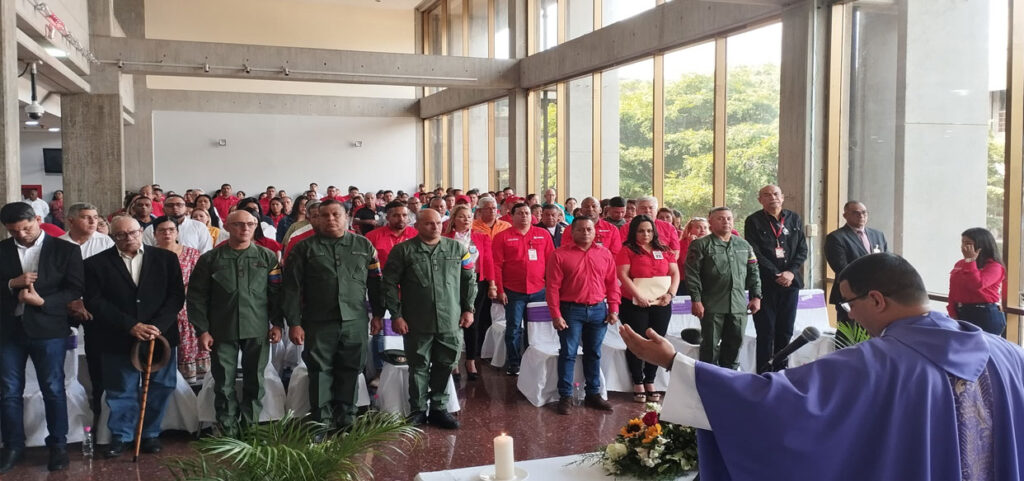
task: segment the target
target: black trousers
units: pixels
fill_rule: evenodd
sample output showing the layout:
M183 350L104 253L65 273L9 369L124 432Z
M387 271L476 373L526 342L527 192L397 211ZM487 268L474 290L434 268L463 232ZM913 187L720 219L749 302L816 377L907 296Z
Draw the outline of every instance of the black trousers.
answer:
M783 349L790 341L793 335L796 312L800 289L795 287L784 288L772 283L772 286L763 286L763 293L760 310L753 315L756 332L756 368L760 374L764 366L775 353ZM776 370L783 370L787 365L787 360L782 360L774 366Z
M620 307L621 321L632 328L635 332L646 338L646 332L649 327L661 336L665 336L671 316L671 304L664 306L639 307L635 305L628 299L623 298ZM654 383L658 366L655 364L647 363L635 356L631 351L627 350L626 355L627 364L634 385L649 383Z
M481 351L485 335L492 323L491 314L491 299L488 297L489 281L479 281L477 294L474 304L475 312L473 324L463 330L466 360L474 360L479 358Z

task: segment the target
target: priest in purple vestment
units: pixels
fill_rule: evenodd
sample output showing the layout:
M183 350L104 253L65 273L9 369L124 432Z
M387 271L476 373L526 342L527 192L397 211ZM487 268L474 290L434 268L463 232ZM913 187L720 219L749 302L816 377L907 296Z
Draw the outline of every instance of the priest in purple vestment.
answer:
M663 420L700 428L698 439L702 481L739 480L897 480L901 481L984 480L1020 480L1024 474L1024 350L973 325L953 320L942 313L931 311L922 278L905 259L890 253L866 255L850 264L837 279L845 310L873 336L871 340L833 353L807 365L760 375L727 370L677 354L671 344L651 331L646 341L624 325L619 329L629 349L642 359L671 369L670 385L662 413Z

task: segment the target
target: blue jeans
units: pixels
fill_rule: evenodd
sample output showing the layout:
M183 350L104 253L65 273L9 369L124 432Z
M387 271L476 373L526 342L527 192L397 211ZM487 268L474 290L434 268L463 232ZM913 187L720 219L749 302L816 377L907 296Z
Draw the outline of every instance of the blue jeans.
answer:
M998 336L1002 336L1006 328L1006 318L1004 313L1000 311L998 305L994 303L986 303L982 304L960 304L956 306L956 311L960 320L966 321L981 327L984 331Z
M139 416L143 375L132 367L130 355L103 352L102 357L103 378L107 404L111 412L107 423L114 441L129 442L134 439ZM162 421L167 403L176 386L177 376L177 348L172 348L170 362L160 370L151 372L142 435L143 439L157 438L160 434ZM147 349L140 349L140 357L144 355Z
M608 314L607 305L603 302L589 307L579 304L563 302L559 305L561 313L569 328L558 332L560 343L560 348L557 366L559 379L557 387L561 397L571 397L573 393L573 381L576 356L582 340L583 354L583 369L586 382L585 390L588 395L600 394L601 389L600 378L600 362L601 348L607 327L605 320Z
M20 334L5 337L0 343L0 423L2 431L2 440L6 448L25 448L25 440L23 398L25 383L25 372L27 359L31 358L36 370L38 382L43 399L48 435L45 439L46 446L65 447L68 429L67 400L64 383L65 379L64 365L67 343L66 338L32 339Z
M523 321L526 305L531 302L545 302L545 289L532 294L526 294L504 289L509 302L505 307L506 328L505 337L507 368L518 368L521 362L522 352Z

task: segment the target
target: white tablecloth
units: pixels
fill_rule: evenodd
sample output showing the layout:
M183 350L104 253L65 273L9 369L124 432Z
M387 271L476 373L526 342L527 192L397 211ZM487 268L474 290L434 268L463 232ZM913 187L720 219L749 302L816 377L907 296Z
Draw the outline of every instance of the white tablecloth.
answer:
M613 478L608 477L599 464L594 464L589 461L577 464L584 455L571 455L567 456L530 460L516 463L516 467L527 471L529 481L596 481ZM442 471L420 473L415 477L415 481L479 481L481 472L493 473L493 465L489 465ZM635 478L618 476L613 479L620 481L627 481ZM677 479L686 481L694 479L695 475L689 475Z

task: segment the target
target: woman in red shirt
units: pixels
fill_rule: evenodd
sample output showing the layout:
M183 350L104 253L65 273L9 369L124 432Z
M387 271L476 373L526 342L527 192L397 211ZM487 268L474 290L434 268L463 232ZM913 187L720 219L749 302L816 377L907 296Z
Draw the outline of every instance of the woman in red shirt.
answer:
M276 197L269 201L269 210L267 215L270 219L274 227L277 228L281 219L285 217L284 203L280 198Z
M627 238L616 257L617 273L622 286L622 301L620 312L622 322L628 325L636 332L644 336L648 328L652 328L658 335L665 336L671 315L671 303L679 283L679 272L675 257L666 245L660 242L653 220L648 215L636 215L630 223ZM633 383L635 402L660 401L661 397L653 386L658 366L641 360L627 350L626 356ZM655 293L649 292L651 287L667 280L667 285Z
M484 335L491 324L490 310L491 306L490 298L496 296L497 291L494 279L491 240L487 234L472 232L473 214L468 204L458 204L452 209L450 226L443 235L459 242L468 249L477 274L478 292L474 303L475 313L475 321L468 328L463 328L466 356L467 379L474 382L479 376L475 362L480 356Z
M995 239L989 231L983 228L971 228L962 233L961 251L964 258L956 263L950 274L950 284L947 310L951 317L978 325L985 331L997 335L1002 335L1006 326L1005 315L999 310L999 303L1001 299L1000 290L1005 280L1005 269L1001 262Z
M703 217L693 217L685 226L680 237L680 251L677 262L680 275L680 283L677 291L677 295L689 295L685 280L685 263L689 247L693 240L707 236L710 232L709 221Z

